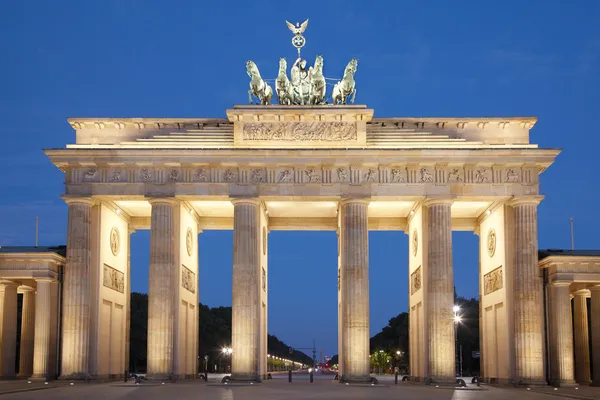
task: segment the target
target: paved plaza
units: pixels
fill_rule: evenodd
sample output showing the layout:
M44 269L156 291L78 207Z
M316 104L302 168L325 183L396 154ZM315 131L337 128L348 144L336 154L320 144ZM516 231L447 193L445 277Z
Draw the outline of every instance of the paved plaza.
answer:
M332 381L330 376L318 376L312 384L308 382L307 376L296 376L291 384L287 382L287 376L275 376L273 380L253 385L223 385L210 381L206 383L200 380L179 382L174 384L144 383L137 385L133 382L123 383L77 383L71 387L69 382L52 382L45 386L42 382L28 384L24 382L0 383L0 399L34 399L57 400L61 399L114 400L142 399L147 400L171 398L184 400L189 399L233 400L238 399L250 400L255 399L265 400L276 399L409 399L484 399L488 400L501 399L521 399L526 400L566 398L595 399L600 398L600 389L587 387L554 389L549 387L529 390L525 388L497 387L468 385L468 388L438 388L401 382L395 386L392 377L380 378L380 384L376 386L345 386ZM41 389L7 394L1 394L10 388L14 390L23 389Z

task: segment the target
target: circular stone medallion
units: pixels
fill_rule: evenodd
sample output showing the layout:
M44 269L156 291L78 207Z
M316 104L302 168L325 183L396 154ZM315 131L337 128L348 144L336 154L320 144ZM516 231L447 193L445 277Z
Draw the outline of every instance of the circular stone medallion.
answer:
M192 255L193 245L193 233L191 228L188 228L186 232L186 249L189 257L190 256Z
M487 242L487 247L489 256L492 257L494 256L496 248L496 234L495 230L492 228L488 231Z
M110 232L110 247L112 252L114 256L117 256L119 252L120 248L120 237L118 228L114 227L113 227Z
M412 248L413 256L415 256L417 255L418 247L418 236L417 231L418 230L414 229L412 239Z

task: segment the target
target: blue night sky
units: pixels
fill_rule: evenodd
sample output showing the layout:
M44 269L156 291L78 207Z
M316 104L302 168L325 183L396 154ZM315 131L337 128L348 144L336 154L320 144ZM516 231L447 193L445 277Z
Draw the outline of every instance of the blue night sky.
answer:
M575 219L576 248L600 249L597 228L600 218L594 199L599 197L597 149L600 145L598 97L600 90L600 2L596 1L380 1L253 2L243 1L36 1L0 1L0 174L2 185L0 200L0 245L34 245L35 215L40 216L40 245L66 243L67 207L59 197L63 190L63 176L42 153L41 148L60 148L76 139L66 117L225 117L225 109L247 101L248 80L244 61L253 59L265 77L276 77L279 57L296 58L284 20L299 21L310 18L304 55L311 64L318 53L324 56L326 77L340 76L351 57L358 57L357 102L375 109L375 116L539 116L530 138L542 147L564 149L553 166L542 175L542 191L546 198L539 207L539 248L569 248L569 216ZM275 232L270 233L269 331L295 347L310 347L313 337L326 356L337 352L336 273L336 240L334 232ZM402 232L371 232L370 239L371 330L373 334L386 325L389 318L407 309L407 236ZM209 306L231 305L232 232L211 231L200 234L200 300ZM455 284L459 296L477 296L478 237L468 232L454 233ZM132 291L148 290L149 231L132 234Z

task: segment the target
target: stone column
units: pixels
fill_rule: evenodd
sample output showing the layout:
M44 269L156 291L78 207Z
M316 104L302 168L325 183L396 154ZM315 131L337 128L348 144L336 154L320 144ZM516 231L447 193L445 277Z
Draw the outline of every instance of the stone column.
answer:
M575 380L581 385L589 384L591 382L590 375L590 363L589 342L588 323L587 298L590 292L587 290L581 290L574 293L574 332L575 354Z
M90 292L91 270L91 250L90 246L92 225L91 220L91 211L94 203L89 199L68 199L67 260L64 275L63 289L62 344L62 358L61 379L86 379L90 378L89 371L90 314L91 300Z
M427 287L426 307L428 338L428 377L435 382L455 382L456 378L454 316L453 308L454 304L454 287L452 257L452 240L451 209L452 201L448 199L429 199L424 203L427 223L428 237L427 255L428 259L427 276L425 280Z
M35 293L33 288L26 287L22 288L23 292L22 317L20 344L19 377L30 377L33 372L34 340L35 318Z
M572 325L568 322L572 321L569 282L555 282L548 286L549 301L550 339L551 380L552 384L558 387L575 385L574 374L573 341L573 336Z
M127 247L127 253L126 290L126 324L125 331L126 329L125 337L126 343L125 347L124 364L124 369L128 374L130 371L130 327L131 317L130 313L131 305L131 272L130 255L131 251L130 244L130 235L136 231L130 227L128 231L126 243Z
M340 238L342 286L343 340L343 382L370 382L370 365L369 356L370 352L369 311L368 226L368 207L369 201L365 199L347 199L341 201L341 238Z
M510 202L514 209L514 224L515 246L513 294L514 319L515 361L515 375L513 379L515 384L536 384L545 385L544 335L543 288L538 266L537 208L540 198L523 198Z
M234 205L233 273L232 294L232 367L231 379L237 381L260 381L259 369L260 317L260 201L256 198L251 199L236 199L232 201Z
M178 202L173 199L152 199L150 247L149 276L149 295L148 316L147 373L149 379L166 380L172 378L174 365L174 347L176 330L175 323L175 309L179 306L175 302L175 294L178 287L174 284L178 269L176 264L177 258L175 246L178 226Z
M0 378L9 379L15 377L15 372L17 328L17 288L18 284L8 281L0 280Z
M35 298L35 308L36 310L35 317L34 350L33 365L33 373L32 378L44 378L51 379L55 377L55 359L57 343L56 338L56 330L58 298L58 282L48 279L37 280L37 286Z
M600 285L597 285L590 288L591 296L591 320L592 350L593 359L592 362L593 367L592 386L600 386Z

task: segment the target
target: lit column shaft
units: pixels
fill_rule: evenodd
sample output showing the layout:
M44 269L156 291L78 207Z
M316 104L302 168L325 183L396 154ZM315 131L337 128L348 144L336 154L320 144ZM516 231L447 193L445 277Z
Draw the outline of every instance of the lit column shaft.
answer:
M67 263L64 272L63 294L62 351L62 365L61 372L63 378L78 379L89 378L90 307L91 258L90 237L92 228L91 213L93 202L88 199L70 199L68 203L67 252Z
M35 315L35 293L32 288L28 288L23 291L22 320L21 326L20 349L19 376L24 377L28 377L32 375L33 371L34 343Z
M151 218L149 280L147 374L150 379L169 379L173 376L174 360L175 310L178 304L174 304L175 297L177 270L175 248L175 237L179 234L176 221L178 216L176 212L177 202L173 199L154 199L150 201L152 207Z
M574 332L575 354L575 378L578 384L588 384L591 382L590 371L589 335L588 328L587 298L589 294L589 290L583 290L575 293L573 301L574 303Z
M544 364L544 320L542 288L542 283L538 268L537 205L540 199L521 199L513 202L514 212L515 233L514 286L514 328L515 350L515 381L524 384L541 384L545 383Z
M231 379L239 381L260 381L259 362L260 322L260 274L260 203L258 199L239 199L233 200L234 208L233 268L232 297L232 370Z
M348 382L370 382L369 311L368 227L368 207L369 201L364 199L350 199L341 201L341 267L343 278L341 283L343 292L342 299L343 327L343 381Z
M573 336L572 325L567 322L572 320L571 309L569 282L556 282L548 286L549 291L550 319L550 331L551 365L551 380L554 385L559 386L571 385L575 384L574 375Z
M0 378L15 378L15 372L16 351L17 331L17 284L9 281L0 281Z
M437 382L455 381L456 366L455 357L454 300L454 288L452 258L452 248L451 201L446 199L433 199L425 202L427 217L427 226L429 241L428 245L427 292L427 327L429 338L429 357L428 361L429 369L428 376Z
M33 378L54 378L56 370L57 334L56 334L58 318L58 283L49 279L47 280L38 280L35 299L36 303L34 343Z
M591 320L592 350L593 359L591 364L595 367L593 371L592 382L592 386L600 386L600 313L600 285L590 288L591 296Z

